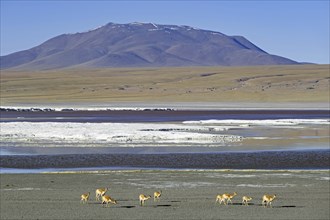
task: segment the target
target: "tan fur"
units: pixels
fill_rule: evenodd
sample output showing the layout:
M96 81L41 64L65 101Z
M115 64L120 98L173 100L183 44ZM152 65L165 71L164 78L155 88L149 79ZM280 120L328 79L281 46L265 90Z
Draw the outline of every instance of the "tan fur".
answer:
M86 193L81 195L81 200L79 200L83 203L87 203L90 195L90 192Z
M265 194L262 199L262 205L265 207L272 207L272 202L276 197L275 193L274 195L269 195Z
M104 203L107 207L110 203L114 204L118 204L116 203L118 202L109 196L106 195L102 196L102 203L104 206Z
M248 206L248 202L252 200L252 197L247 196L243 196L242 199L242 205L244 205Z
M105 195L105 194L108 190L108 188L99 188L95 190L96 197L95 197L97 202L98 201L101 199L99 198Z
M160 198L162 194L162 191L157 191L155 192L154 193L154 201L159 201Z
M225 200L222 194L218 194L216 197L216 202L215 200L216 204L218 201L221 205L223 201L225 205Z
M225 203L227 206L229 201L232 203L232 200L230 200L238 194L235 192L232 194L224 194L221 196L225 199L223 200L227 200Z
M139 197L140 205L143 206L146 200L150 199L152 197L149 195L147 196L143 194L140 194Z

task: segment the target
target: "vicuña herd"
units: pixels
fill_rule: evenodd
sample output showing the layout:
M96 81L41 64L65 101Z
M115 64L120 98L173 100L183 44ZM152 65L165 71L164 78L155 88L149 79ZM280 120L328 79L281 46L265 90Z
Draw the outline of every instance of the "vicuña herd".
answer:
M105 195L108 190L108 188L97 188L95 192L95 200L99 202L101 198L101 204L107 206L111 203L112 204L117 204L116 200L107 195ZM234 193L230 193L218 194L216 197L216 201L214 202L221 204L228 205L229 201L232 205L233 204L232 200L237 194L235 191ZM274 195L265 194L262 198L262 203L260 204L264 207L272 207L272 202L276 197L275 193ZM140 194L139 197L139 201L141 206L143 206L146 200L150 199L151 197L150 195ZM90 192L81 195L81 203L83 203L84 204L88 202L90 196ZM242 205L244 205L248 206L250 201L252 200L252 197L248 196L243 196L242 199ZM155 202L159 201L162 194L162 191L157 191L153 193L153 197Z

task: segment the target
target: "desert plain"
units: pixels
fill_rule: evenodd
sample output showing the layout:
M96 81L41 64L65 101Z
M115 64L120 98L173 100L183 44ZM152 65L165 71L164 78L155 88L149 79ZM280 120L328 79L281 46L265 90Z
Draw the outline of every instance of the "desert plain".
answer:
M43 71L1 71L1 106L33 105L54 104L83 105L97 103L109 104L119 102L130 102L134 104L140 102L155 103L185 103L189 102L198 103L208 102L223 103L260 103L264 104L271 103L283 103L287 104L298 103L329 103L329 65L289 65L285 66L264 66L242 67L184 67L162 68L118 68L84 69L62 69Z

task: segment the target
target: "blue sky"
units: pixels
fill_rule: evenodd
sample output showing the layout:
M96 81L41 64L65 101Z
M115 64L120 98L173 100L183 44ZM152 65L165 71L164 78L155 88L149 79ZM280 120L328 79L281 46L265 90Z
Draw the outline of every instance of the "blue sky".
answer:
M111 1L47 0L37 0L33 1L25 0L1 0L1 55L4 55L36 46L51 38L64 33L71 33L87 31L110 22L121 23L128 23L136 21L163 24L170 24L187 25L203 29L218 31L228 35L241 35L269 53L286 57L300 62L329 63L329 9L330 11L329 0L304 0L286 1L282 0L270 1L161 1Z

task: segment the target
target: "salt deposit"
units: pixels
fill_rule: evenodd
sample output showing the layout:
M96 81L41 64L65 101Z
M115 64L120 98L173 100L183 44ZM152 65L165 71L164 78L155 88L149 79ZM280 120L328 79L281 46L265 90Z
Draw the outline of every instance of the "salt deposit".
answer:
M50 143L46 146L54 146L61 143L75 143L79 146L98 144L102 143L106 146L146 146L151 145L155 146L175 144L177 146L196 144L223 144L233 142L241 141L242 137L234 135L229 135L219 134L219 132L227 128L220 127L197 125L171 124L141 123L69 123L47 122L9 122L7 123L1 123L1 128L0 141L3 143L17 142L30 143Z
M225 125L236 125L244 127L253 125L256 126L264 125L265 126L281 126L290 125L288 126L295 125L300 125L315 124L326 125L330 125L330 120L328 119L272 119L266 120L209 120L189 121L185 121L182 123L187 124L202 124L206 125L210 124Z

